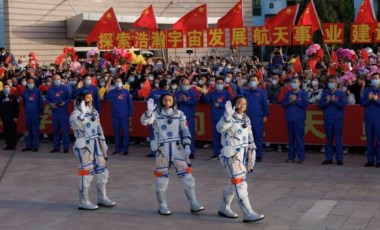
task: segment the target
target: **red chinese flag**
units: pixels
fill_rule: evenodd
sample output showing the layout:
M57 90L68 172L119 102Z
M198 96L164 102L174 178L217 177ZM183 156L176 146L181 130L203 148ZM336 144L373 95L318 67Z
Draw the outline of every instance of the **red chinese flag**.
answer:
M158 26L157 25L156 20L153 9L152 5L149 6L149 7L143 10L140 17L134 22L133 27L138 28L146 28L150 30L157 30Z
M93 42L97 41L100 34L103 33L113 33L115 34L120 32L121 31L116 16L112 7L106 11L93 28L92 30L87 37L87 45L89 45Z
M228 13L218 20L217 25L218 28L228 28L243 27L243 23L242 6L242 0L239 1L239 2L235 4L235 5Z
M299 6L298 4L290 6L289 6L283 9L277 13L277 15L271 18L266 18L265 21L265 26L269 28L284 26L292 26L294 25L298 10Z
M331 54L331 63L337 63L338 62L338 58L336 53L333 49L332 51Z
M295 72L297 73L302 71L302 67L301 62L299 57L298 55L295 61L294 66L294 68L293 66Z
M368 23L373 24L377 22L375 16L373 8L371 2L371 0L363 0L363 1L357 14L356 18L355 23Z
M144 81L144 87L139 90L138 91L138 97L143 98L148 98L151 90L151 86L149 82L149 79L146 79L145 83Z
M311 25L312 27L312 33L313 33L318 30L322 28L321 27L318 16L317 12L314 5L313 0L311 0L301 15L298 22L298 25ZM323 35L323 31L321 29L322 33Z
M173 25L173 29L176 30L182 30L186 31L193 30L202 30L207 29L208 25L207 20L207 4L202 4L204 5L199 6L185 15L181 18L174 24Z
M11 55L10 53L4 62L5 64L9 64L11 61Z
M365 50L367 49L363 49L360 51L361 57L363 60L368 61L369 59L368 52Z
M317 73L316 65L318 60L318 59L313 58L309 60L309 66L313 73Z

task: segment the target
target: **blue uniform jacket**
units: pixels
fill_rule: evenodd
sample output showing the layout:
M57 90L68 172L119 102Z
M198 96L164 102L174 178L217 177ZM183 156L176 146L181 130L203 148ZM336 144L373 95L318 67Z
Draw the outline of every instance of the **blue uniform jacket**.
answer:
M34 87L32 90L26 89L22 95L24 107L25 107L25 115L28 116L39 116L43 115L44 111L44 107L43 100L41 92L38 88Z
M364 90L360 103L365 109L364 110L364 121L367 122L380 122L379 118L380 110L380 100L378 99L377 101L371 100L369 99L369 95L371 92L379 96L380 98L380 86L377 90L373 87L369 87Z
M129 91L123 88L121 89L114 89L110 91L104 95L104 100L110 100L111 102L112 117L117 118L127 118L131 116L132 116L132 103Z
M186 115L187 119L196 117L195 116L195 107L197 103L196 97L194 92L190 90L186 91L182 90L178 91L177 91L175 95L179 111L180 110ZM185 101L180 101L180 97L183 95L187 96Z
M248 103L247 112L246 112L249 117L252 118L255 116L258 117L268 117L269 113L268 104L266 93L265 91L259 88L253 89L244 89L240 86L237 91L238 95L242 95L246 97Z
M306 110L308 103L307 93L303 90L299 90L296 94L292 91L288 91L290 92L286 93L282 102L282 107L285 108L285 113L286 121L289 122L296 122L305 121L306 117ZM297 96L296 100L292 103L290 101L290 96L293 94Z
M225 110L225 104L229 99L230 101L231 97L227 90L223 90L219 91L218 90L214 90L206 95L201 97L201 102L204 103L210 103L211 107L211 115L212 121L217 122L218 122L223 115ZM219 103L218 107L215 106L215 103Z
M344 115L344 107L346 106L347 102L344 92L337 90L334 92L330 91L332 90L327 90L323 92L323 93L319 103L320 108L324 110L324 119L327 120L339 120L343 119ZM330 100L329 104L328 102L327 104L327 96L331 96L330 97L334 96L335 94L336 100L334 102Z
M70 93L69 92L66 86L61 85L59 86L54 86L50 87L46 94L46 100L49 105L54 103L55 105L56 103L57 108L52 108L52 113L62 113L67 114L67 108L71 101ZM64 101L64 105L58 105Z
M169 93L169 91L162 89L156 89L158 90L154 90L150 93L149 98L153 98L156 105L159 105L159 100L162 95L166 93Z
M78 89L75 90L75 96L84 92L85 91L90 91L92 95L93 99L93 105L96 110L100 113L101 106L101 102L99 94L98 89L96 86L90 85L88 86L83 86L82 88Z

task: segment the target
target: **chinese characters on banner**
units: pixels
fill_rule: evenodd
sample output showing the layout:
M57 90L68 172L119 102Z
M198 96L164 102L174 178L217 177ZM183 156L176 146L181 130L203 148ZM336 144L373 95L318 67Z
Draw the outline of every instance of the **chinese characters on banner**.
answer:
M351 26L351 43L354 44L372 43L372 31L371 24L363 23L352 23Z
M343 44L344 40L344 23L324 23L323 26L323 40L325 44Z
M270 45L270 31L267 27L263 26L259 27L252 27L252 41L253 45L258 46L265 46Z
M225 33L225 29L221 28L213 28L207 30L207 47L225 47L226 45Z
M313 34L311 25L296 25L291 28L286 26L276 26L269 28L265 26L253 27L252 28L242 27L226 29L222 28L210 28L206 30L190 30L185 32L180 30L137 31L125 31L117 33L101 33L98 38L97 45L100 50L114 49L114 47L127 49L132 48L149 49L176 48L225 47L230 46L234 47L241 46L249 46L251 41L253 46L266 46L271 45L275 46L296 45L309 45L313 43ZM352 23L350 32L351 44L361 44L380 43L380 22L373 25L368 23ZM344 44L344 37L345 27L344 23L323 23L323 42L326 44ZM229 45L225 36L228 36L225 30L229 30Z

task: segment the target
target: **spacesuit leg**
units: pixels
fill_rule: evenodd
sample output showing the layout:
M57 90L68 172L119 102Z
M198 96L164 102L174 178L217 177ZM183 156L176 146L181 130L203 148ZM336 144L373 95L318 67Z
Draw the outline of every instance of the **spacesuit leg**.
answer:
M110 207L116 206L115 205L116 203L108 198L106 194L106 185L108 181L108 176L109 174L107 169L106 171L105 171L101 173L95 174L96 179L96 183L98 194L98 202L97 202L99 206Z
M188 163L186 162L185 155L182 148L178 145L175 147L174 158L174 164L176 169L176 173L179 178L181 179L183 184L185 193L190 205L191 212L199 212L203 210L204 210L204 206L200 205L196 198L195 187L195 180L191 173L192 172L191 167L188 167Z
M74 148L74 152L78 158L79 162L79 170L78 175L80 176L79 181L79 189L78 187L79 195L79 202L78 209L83 210L94 210L98 209L98 206L91 203L89 199L89 194L88 194L92 179L93 179L93 168L92 161L93 157L92 157L90 152L86 149L82 149Z
M228 183L223 193L223 198L218 211L218 214L225 217L230 218L237 218L238 216L238 214L232 211L231 208L231 204L234 198L234 189L229 180Z
M171 211L167 208L166 192L169 180L169 161L168 157L164 155L160 150L156 151L156 170L153 174L157 177L156 182L156 194L159 206L159 213L162 215L171 215Z
M229 157L227 161L227 170L229 175L231 179L231 184L237 197L240 208L243 214L243 222L252 222L260 220L264 218L264 215L256 213L251 207L249 199L248 194L246 179L246 169L244 165L238 158L239 157L233 156L235 157Z

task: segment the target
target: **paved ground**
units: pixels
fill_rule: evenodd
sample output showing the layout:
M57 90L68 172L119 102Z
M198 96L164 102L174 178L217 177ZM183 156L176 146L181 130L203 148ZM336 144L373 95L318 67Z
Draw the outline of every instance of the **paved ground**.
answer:
M43 144L39 153L25 153L18 151L0 186L0 230L15 229L177 229L255 229L259 230L318 229L380 229L380 168L364 168L365 159L363 155L350 154L346 156L344 166L329 165L325 166L319 165L324 157L319 153L309 153L304 164L283 164L287 153L267 152L263 162L257 164L254 174L249 176L248 181L250 197L254 209L265 214L266 218L260 222L247 224L242 222L241 218L234 220L218 217L217 211L226 179L226 173L217 161L208 160L211 152L208 148L199 150L193 164L194 175L196 179L198 199L207 209L199 214L191 214L180 182L173 174L167 194L169 206L173 214L169 216L158 216L154 187L154 178L152 174L154 163L152 159L144 156L149 151L147 147L132 146L128 156L111 156L109 161L110 181L108 188L108 195L118 203L115 208L102 208L96 211L77 211L77 191L76 160L73 154L49 153L50 145ZM0 171L4 168L10 153L0 149ZM95 186L91 186L91 199L95 202ZM240 214L237 203L233 202L233 209ZM0 142L1 149L4 144Z

